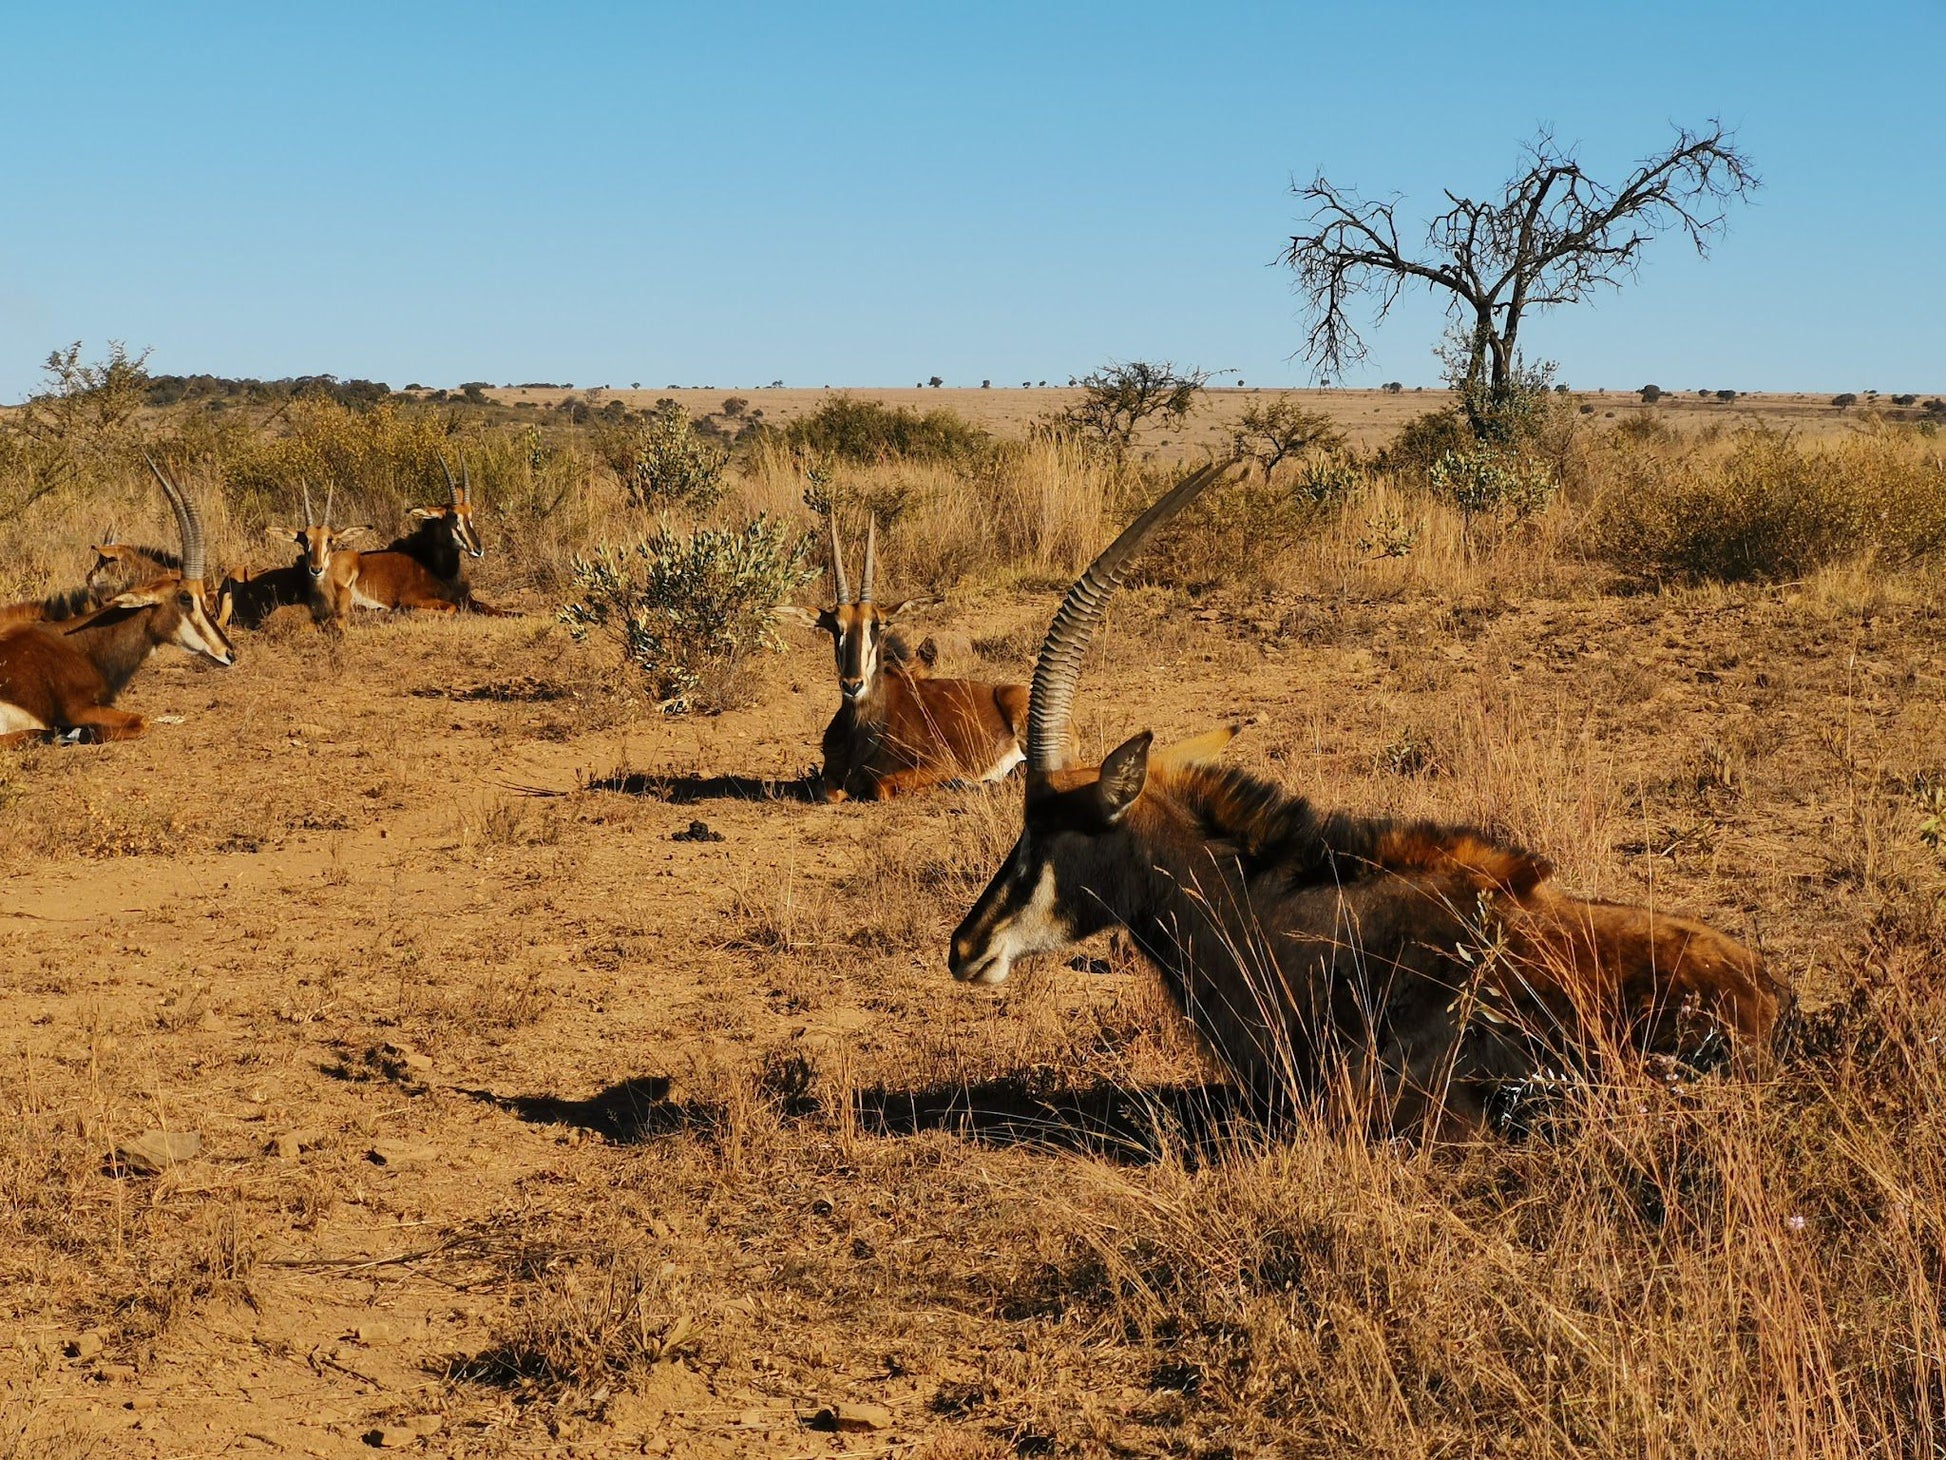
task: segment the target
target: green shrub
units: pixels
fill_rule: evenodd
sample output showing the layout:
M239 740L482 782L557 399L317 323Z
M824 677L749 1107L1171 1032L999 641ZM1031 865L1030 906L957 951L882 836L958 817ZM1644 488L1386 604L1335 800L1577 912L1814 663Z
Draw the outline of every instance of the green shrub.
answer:
M898 460L921 462L964 463L984 455L992 447L991 435L944 408L920 412L838 394L825 401L814 411L789 423L783 430L785 445L799 453L866 465Z
M1470 431L1456 409L1446 408L1414 416L1378 454L1376 465L1382 470L1423 483L1434 463L1447 453L1464 449L1474 441Z
M677 402L664 398L642 421L618 423L602 433L597 448L634 503L655 512L679 509L700 514L714 507L721 500L728 450L700 436L686 411Z
M1432 466L1427 477L1433 494L1456 505L1469 528L1475 517L1490 517L1509 522L1518 522L1544 509L1557 484L1547 467L1516 448L1479 442L1461 450L1445 452Z
M578 639L599 628L619 639L625 658L643 674L652 695L667 711L712 711L730 707L744 698L747 661L753 653L782 649L772 623L772 611L818 573L811 537L760 514L737 529L706 527L679 534L663 523L651 537L628 548L606 546L573 561L572 575L579 597L559 614Z

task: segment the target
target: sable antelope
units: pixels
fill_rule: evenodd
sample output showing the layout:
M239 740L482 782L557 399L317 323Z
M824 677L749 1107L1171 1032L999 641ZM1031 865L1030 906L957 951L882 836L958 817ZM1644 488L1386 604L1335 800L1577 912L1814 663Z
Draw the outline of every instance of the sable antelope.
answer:
M381 553L400 553L412 558L443 584L458 608L488 616L508 616L508 611L482 602L473 595L465 573L464 558L480 559L485 551L474 522L469 469L462 455L462 478L456 482L442 453L439 460L449 491L449 501L446 505L416 507L408 514L417 524L413 531L389 544ZM377 554L363 554L368 559Z
M823 737L823 793L826 800L883 799L951 782L1001 779L1022 761L1021 736L1027 709L1027 688L959 679L935 679L908 654L891 652L886 629L911 600L885 610L874 602L876 522L869 525L858 597L851 596L835 514L830 525L835 603L814 616L799 609L783 609L784 616L832 635L842 701Z
M302 567L307 577L305 600L319 626L341 625L355 607L452 613L459 607L452 590L418 560L402 552L388 550L360 553L346 545L369 530L369 524L338 528L329 525L336 487L329 488L322 522L315 518L307 483L303 490L306 525L301 530L275 526L266 530L274 540L288 540L300 548Z
M1147 535L1225 472L1215 465L1188 476L1139 517L1076 582L1049 627L1031 687L1023 834L951 939L949 969L961 982L1000 983L1019 955L1057 950L1110 926L1125 928L1213 1054L1263 1109L1307 1103L1392 1129L1505 1127L1522 1097L1554 1072L1595 1069L1606 1055L1646 1056L1675 1075L1767 1047L1785 995L1754 953L1702 923L1648 909L1575 899L1551 887L1549 863L1470 829L1326 812L1264 780L1207 763L1235 731L1219 731L1171 751L1153 750L1146 730L1090 768L1072 767L1065 753L1078 673L1111 596Z
M112 527L103 543L91 545L96 556L82 587L0 607L0 628L35 622L62 622L97 609L121 591L181 571L181 560L176 554L154 547L117 543Z
M68 621L0 630L0 743L15 743L53 733L100 740L128 739L144 734L148 725L141 715L116 709L112 702L159 645L173 643L225 666L234 662L234 651L220 627L211 621L205 609L204 532L200 518L186 494L151 461L149 465L174 512L183 546L181 571L116 595L100 608Z
M278 567L242 571L225 576L217 591L217 622L226 629L233 623L248 629L259 629L277 609L289 606L308 605L311 601L310 577L304 556L300 556L296 562Z

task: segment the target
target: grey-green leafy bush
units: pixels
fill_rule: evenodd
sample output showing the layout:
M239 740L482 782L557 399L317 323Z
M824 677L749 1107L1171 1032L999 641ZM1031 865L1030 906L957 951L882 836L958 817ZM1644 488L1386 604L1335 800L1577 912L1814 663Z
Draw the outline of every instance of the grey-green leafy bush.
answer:
M598 629L618 638L626 660L640 671L652 696L669 712L721 710L741 701L749 660L754 654L781 650L771 615L795 590L818 575L810 536L761 514L737 528L700 527L690 532L676 532L665 521L652 536L631 546L605 546L572 562L572 577L578 597L559 613L578 640Z
M1433 494L1456 505L1469 525L1474 518L1486 516L1517 522L1542 510L1555 489L1556 481L1546 465L1513 448L1483 442L1468 448L1444 453L1431 467L1429 481Z
M676 402L665 398L642 420L612 431L600 443L603 456L635 504L658 512L678 508L695 513L707 512L721 500L728 450L698 433L687 412Z

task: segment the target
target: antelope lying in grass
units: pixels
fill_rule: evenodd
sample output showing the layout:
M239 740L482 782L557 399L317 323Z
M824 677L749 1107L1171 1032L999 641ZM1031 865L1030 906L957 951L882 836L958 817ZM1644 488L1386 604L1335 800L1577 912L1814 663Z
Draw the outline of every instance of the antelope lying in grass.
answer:
M112 741L133 738L147 732L143 716L114 708L113 701L159 645L173 643L225 666L234 662L234 651L220 627L211 621L205 609L204 536L200 517L178 486L150 461L150 466L174 512L183 546L180 571L116 595L98 609L69 620L0 630L0 744L54 735Z
M480 559L485 551L473 520L470 471L462 455L462 476L456 483L442 453L439 461L450 493L448 504L413 508L408 515L417 522L413 531L389 544L377 554L362 554L367 559L385 554L403 554L415 560L444 586L456 608L489 616L508 616L509 611L491 606L474 597L466 577L465 558Z
M271 528L271 537L295 543L309 580L306 598L319 625L341 623L353 608L444 613L467 611L502 617L508 612L475 599L465 577L461 553L477 558L484 552L472 520L469 472L463 485L455 482L441 457L452 500L446 506L414 508L410 515L419 523L411 533L376 551L358 552L347 545L370 530L369 524L335 529L329 523L335 487L328 494L323 522L314 521L308 487L304 491L306 525L303 529Z
M0 628L34 622L63 622L100 608L118 593L167 575L180 573L181 561L176 554L154 547L117 543L112 527L103 543L91 545L96 556L82 587L51 594L43 598L0 606Z
M305 600L320 627L340 627L355 607L392 611L413 610L449 614L459 611L458 595L412 555L394 550L359 552L348 545L370 530L369 524L333 528L330 522L336 487L329 489L322 521L315 516L307 483L302 491L306 523L302 530L275 526L266 530L274 540L288 540L300 550L300 566L305 575Z
M1028 695L1025 686L932 677L917 661L888 653L887 628L911 601L884 610L874 602L876 523L868 527L860 592L852 598L834 513L831 519L831 563L836 602L813 616L800 609L779 610L784 616L832 635L842 703L822 738L824 799L883 799L948 783L999 780L1020 764Z
M1575 899L1551 887L1549 863L1473 830L1321 811L1267 781L1207 764L1234 732L1204 736L1172 751L1153 749L1148 731L1121 744L1097 767L1073 767L1065 752L1078 673L1111 595L1146 536L1224 472L1211 466L1184 479L1131 525L1076 582L1050 626L1032 681L1023 835L953 936L948 965L958 980L998 984L1021 954L1057 950L1107 927L1125 927L1214 1055L1264 1109L1316 1106L1387 1129L1463 1130L1505 1125L1523 1096L1561 1071L1596 1069L1604 1057L1649 1057L1673 1075L1767 1048L1784 995L1753 952L1699 922L1636 907Z

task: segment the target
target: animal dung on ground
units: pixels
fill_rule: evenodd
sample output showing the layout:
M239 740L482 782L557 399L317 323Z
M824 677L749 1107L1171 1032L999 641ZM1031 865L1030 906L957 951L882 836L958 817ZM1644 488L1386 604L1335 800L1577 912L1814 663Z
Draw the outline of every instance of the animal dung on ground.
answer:
M704 843L713 842L721 842L725 839L723 834L712 829L706 822L699 820L691 820L686 829L672 833L671 840L678 842Z

